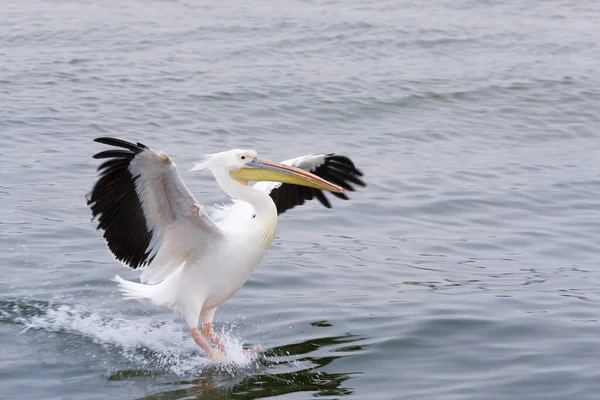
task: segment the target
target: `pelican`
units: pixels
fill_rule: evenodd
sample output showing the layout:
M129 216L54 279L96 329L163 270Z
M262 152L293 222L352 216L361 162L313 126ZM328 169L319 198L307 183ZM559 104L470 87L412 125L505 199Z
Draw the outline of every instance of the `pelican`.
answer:
M141 270L140 283L125 280L117 275L114 279L125 299L134 299L146 305L167 308L179 314L185 319L195 343L213 360L221 360L225 350L223 343L213 331L212 323L216 308L233 296L249 278L269 248L274 238L278 215L314 197L329 209L331 204L322 191L330 192L339 198L346 199L345 190L355 190L350 184L365 186L361 178L362 174L348 157L333 154L305 156L277 163L259 159L256 151L236 149L209 155L201 162L197 162L190 171L209 170L223 190L233 199L232 203L207 209L196 201L179 175L175 162L164 153L155 151L141 143L131 143L117 138L101 137L94 142L116 147L95 154L94 159L107 159L98 167L99 177L86 200L109 248L115 258L131 269ZM201 322L204 335L198 328ZM257 182L250 187L249 181Z

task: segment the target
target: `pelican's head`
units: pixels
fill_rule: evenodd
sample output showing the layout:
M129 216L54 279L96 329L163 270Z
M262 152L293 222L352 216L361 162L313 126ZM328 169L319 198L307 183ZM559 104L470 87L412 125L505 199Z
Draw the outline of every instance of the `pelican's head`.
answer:
M196 171L204 169L210 169L213 171L220 169L229 171L229 174L237 181L245 185L250 181L264 181L279 182L311 187L316 189L339 193L345 193L343 188L309 172L298 168L260 159L256 151L252 150L245 150L236 149L210 155L204 162L196 164L190 171Z

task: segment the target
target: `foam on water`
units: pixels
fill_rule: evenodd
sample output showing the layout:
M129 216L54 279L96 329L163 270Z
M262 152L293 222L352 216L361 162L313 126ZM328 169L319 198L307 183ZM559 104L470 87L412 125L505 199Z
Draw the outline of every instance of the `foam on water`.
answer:
M258 356L244 352L241 341L234 334L235 326L222 327L220 336L226 348L226 355L223 362L217 364L206 358L201 350L194 343L184 325L172 320L160 320L147 316L122 317L110 315L91 310L82 305L64 305L43 307L38 304L34 312L23 313L21 304L15 304L11 311L13 321L25 325L24 333L32 329L56 333L69 333L79 335L101 346L111 354L123 357L137 368L182 376L201 371L212 365L232 373L237 369L252 366ZM7 311L3 310L3 317L7 316Z

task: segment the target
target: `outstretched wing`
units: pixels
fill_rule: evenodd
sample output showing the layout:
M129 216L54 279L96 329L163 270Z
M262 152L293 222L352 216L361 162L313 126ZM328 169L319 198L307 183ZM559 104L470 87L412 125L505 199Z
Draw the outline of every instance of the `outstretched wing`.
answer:
M200 256L205 248L221 237L221 232L196 201L180 177L175 164L168 156L156 152L140 143L135 144L118 139L102 137L95 139L96 142L121 148L103 151L94 155L94 159L108 159L98 167L100 177L88 197L88 204L98 222L98 228L104 231L104 237L110 250L119 261L134 269L147 267L141 277L142 282L151 283L158 283L171 272L190 258Z
M312 155L304 156L284 161L282 164L292 166L306 170L343 188L348 191L354 191L352 184L364 187L366 185L361 178L364 174L355 167L354 163L347 156L332 154L324 155ZM302 205L305 201L317 198L326 208L331 208L331 204L322 191L317 189L301 186L276 182L258 182L253 187L268 193L275 203L279 214L298 205ZM330 193L335 196L348 201L348 197L345 194L337 193Z

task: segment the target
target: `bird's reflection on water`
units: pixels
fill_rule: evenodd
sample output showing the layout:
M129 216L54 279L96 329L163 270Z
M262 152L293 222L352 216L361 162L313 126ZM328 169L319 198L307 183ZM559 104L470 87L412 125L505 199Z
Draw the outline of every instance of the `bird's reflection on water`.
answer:
M316 396L347 396L355 391L346 382L361 372L347 372L339 373L325 372L321 370L337 359L350 356L366 348L359 343L367 338L356 335L349 334L341 336L315 338L266 350L251 372L235 373L218 368L210 368L202 372L202 376L195 379L167 383L162 387L175 386L179 389L159 391L155 394L142 398L147 400L152 399L200 398L205 399L228 399L233 398L256 399L298 392L310 392ZM148 375L142 371L119 371L110 376L110 380L132 379ZM315 324L327 323L324 320Z

